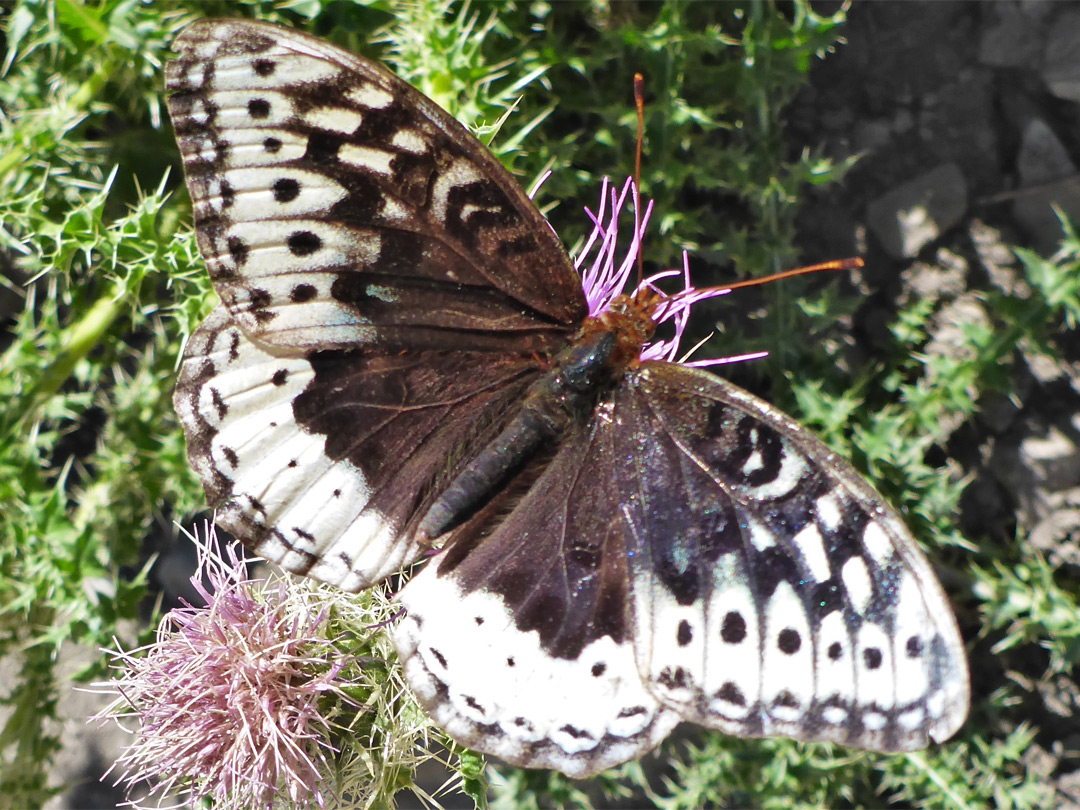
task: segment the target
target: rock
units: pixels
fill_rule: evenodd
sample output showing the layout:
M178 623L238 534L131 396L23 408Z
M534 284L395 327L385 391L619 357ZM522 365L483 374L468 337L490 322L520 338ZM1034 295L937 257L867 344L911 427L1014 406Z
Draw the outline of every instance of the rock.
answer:
M946 163L890 191L870 204L867 210L867 225L890 256L897 259L907 259L916 256L920 250L959 222L967 209L967 186L963 175L956 163Z
M1017 160L1020 184L1013 206L1013 215L1030 239L1035 250L1043 255L1049 255L1056 251L1062 236L1061 224L1052 207L1056 206L1072 219L1080 218L1080 178L1063 144L1044 121L1037 119L1031 122L1024 131Z
M1047 38L1042 74L1042 78L1050 92L1059 98L1080 103L1080 61L1075 57L1080 50L1080 9L1069 8L1057 16Z
M1020 182L1023 187L1033 186L1063 179L1073 174L1076 170L1064 146L1051 129L1043 120L1037 119L1030 122L1024 132L1017 162Z
M1015 2L1000 2L986 7L992 21L983 28L979 43L978 62L989 67L1038 67L1043 45L1043 26L1040 19L1020 4Z

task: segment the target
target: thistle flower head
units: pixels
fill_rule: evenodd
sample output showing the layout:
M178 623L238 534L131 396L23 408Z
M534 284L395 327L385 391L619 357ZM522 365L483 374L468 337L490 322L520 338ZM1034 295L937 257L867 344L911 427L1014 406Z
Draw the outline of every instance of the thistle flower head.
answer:
M575 259L575 267L580 271L590 317L595 317L605 312L616 298L624 293L637 264L644 236L653 208L653 201L648 201L642 210L637 188L632 179L627 180L620 191L616 191L605 178L602 189L600 205L596 213L585 209L593 224L593 230ZM657 325L670 321L674 327L672 337L644 344L640 354L640 360L662 360L690 366L708 366L763 357L763 352L716 359L690 361L687 356L680 359L681 343L693 305L701 301L727 294L730 290L719 288L698 289L691 285L687 254L684 250L682 270L670 269L646 277L637 284L631 295L636 296L647 290L659 294L662 299L651 316ZM620 217L629 198L632 204L634 223L629 245L622 249L619 243ZM682 289L674 293L664 293L657 282L674 277L682 277Z
M120 695L97 719L136 719L135 739L115 764L129 788L147 783L151 793L135 806L148 806L174 795L196 804L209 799L215 807L325 806L338 803L329 774L342 771L336 740L359 738L361 733L342 734L341 717L351 717L362 726L371 726L354 697L358 687L341 679L365 669L329 635L339 630L338 603L327 602L327 588L288 580L250 580L234 545L218 557L211 529L199 545L199 569L191 581L207 606L174 609L160 622L155 643L131 652L111 651L122 676L104 685ZM395 780L413 755L418 727L414 723L404 744L384 739L381 755L397 761L381 763ZM350 794L377 791L381 780L365 774L371 788L346 786ZM386 700L400 703L400 691ZM382 662L374 662L371 668L386 670Z

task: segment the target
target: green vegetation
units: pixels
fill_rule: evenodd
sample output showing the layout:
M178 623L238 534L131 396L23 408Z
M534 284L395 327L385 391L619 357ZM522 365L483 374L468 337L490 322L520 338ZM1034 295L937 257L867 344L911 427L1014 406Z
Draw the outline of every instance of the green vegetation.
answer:
M635 135L632 76L646 75L644 191L657 205L645 255L657 268L678 266L685 246L703 266L698 285L783 269L799 262L793 242L801 188L836 181L845 170L810 151L790 162L782 138L782 107L842 33L843 14L820 18L801 1L780 10L770 4L518 4L512 6L321 2L148 4L117 0L85 5L74 0L22 0L1 18L9 48L0 78L0 311L6 319L0 345L0 656L14 676L0 688L6 723L0 732L0 794L10 806L38 806L61 787L48 781L57 746L56 698L73 684L58 681L56 655L67 644L109 648L120 624L135 619L146 588L144 537L204 507L202 490L189 468L170 398L183 342L212 305L212 292L191 231L190 205L161 95L168 44L185 23L198 17L241 13L304 28L366 55L380 58L479 132L527 186L549 168L553 170L537 199L569 245L588 231L580 206L596 207L602 175L619 180L632 172ZM871 476L906 517L944 579L981 670L970 720L955 741L918 754L886 756L779 740L745 741L697 730L668 742L655 754L582 785L550 773L483 769L477 756L464 754L459 772L470 795L500 807L603 805L630 795L662 807L759 806L1043 807L1054 800L1024 759L1032 736L1011 670L1039 682L1076 675L1080 652L1076 575L1051 566L1021 535L1007 546L961 535L954 519L967 481L951 466L933 462L952 425L974 418L988 395L1013 398L1015 350L1022 343L1053 357L1056 332L1080 319L1080 238L1067 229L1061 253L1049 261L1019 250L1026 295L995 289L978 294L992 319L965 332L962 353L932 350L933 324L945 301L914 298L897 314L890 343L865 367L841 373L832 344L794 337L835 330L837 314L857 306L830 287L807 296L800 280L767 288L769 329L747 347L736 322L715 345L717 354L769 349L778 401ZM77 678L104 678L105 658ZM125 647L149 641L152 626Z

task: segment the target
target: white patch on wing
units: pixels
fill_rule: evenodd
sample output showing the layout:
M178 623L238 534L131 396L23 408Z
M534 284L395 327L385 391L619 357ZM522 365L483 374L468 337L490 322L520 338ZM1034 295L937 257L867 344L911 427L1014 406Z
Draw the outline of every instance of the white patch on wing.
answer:
M761 522L753 520L749 520L745 531L749 534L749 538L752 545L757 551L763 551L776 545L776 537L773 531Z
M841 523L844 515L840 499L833 491L818 498L815 503L815 508L818 518L825 529L830 530L835 530Z
M224 169L255 167L277 167L302 157L307 152L308 136L285 129L259 129L248 128L231 130L227 132ZM213 142L208 139L206 148L198 156L210 162L217 158L217 151L212 148Z
M345 144L338 150L338 156L340 160L354 167L374 173L386 176L392 175L392 169L391 164L397 155L393 152L364 145Z
M856 700L855 677L853 656L854 644L842 611L836 610L826 615L820 622L815 651L815 663L817 682L817 699L831 705L823 712L823 717L827 722L838 726L847 722ZM842 730L836 739L843 741Z
M716 727L718 721L744 722L753 712L756 720L761 686L760 628L753 594L746 586L736 584L734 565L721 560L721 564L727 571L717 571L717 580L732 584L715 589L706 608L707 625L706 634L708 653L705 663L704 685L708 711L698 722ZM729 555L727 560L733 560L735 555ZM728 729L722 723L719 728Z
M414 216L413 212L399 201L391 197L384 197L382 206L378 212L378 216L383 220L389 223L406 223Z
M282 128L291 121L296 112L293 101L288 94L272 90L247 90L225 91L215 90L209 93L208 97L215 106L214 114L215 126L223 130L229 130L247 128Z
M868 569L865 562L861 557L853 556L846 561L841 570L841 578L846 589L848 598L854 610L861 614L865 614L869 606L872 593L872 587Z
M755 449L747 458L743 465L740 473L744 476L749 476L761 469L765 465L760 450ZM755 441L752 435L750 441Z
M485 179L476 165L464 158L458 158L446 169L436 176L432 189L431 195L430 206L438 222L446 223L448 214L450 193L455 189Z
M363 121L363 116L360 112L345 108L319 107L304 112L304 120L307 125L314 128L351 136L361 125Z
M866 621L859 629L856 639L857 648L855 652L856 682L858 702L861 709L865 712L872 707L880 711L890 710L895 704L895 690L894 667L891 643L887 633L878 625Z
M371 109L384 109L394 102L394 97L391 93L370 83L360 83L346 92L349 98L362 106Z
M456 739L521 766L555 768L574 777L587 776L647 752L662 740L678 722L677 714L663 709L644 688L635 665L632 646L605 636L587 645L576 660L556 659L541 646L538 631L520 632L501 597L483 591L462 592L452 575L439 577L436 557L405 586L398 598L408 613L395 626L394 637L409 685L432 717Z
M246 54L231 55L226 53L217 56L215 63L214 87L221 90L238 90L257 87L280 87L284 83L291 86L307 83L332 80L342 72L340 66L326 60L280 48L274 48L257 56ZM256 71L254 64L260 60L273 63L273 70L264 75Z
M425 154L428 150L429 146L428 141L423 138L416 130L408 129L398 129L391 138L390 144L397 149L419 155Z
M824 541L816 524L811 522L795 536L792 541L799 551L812 577L818 582L823 582L831 577L831 569L824 545Z
M299 280L295 274L332 267L341 268L363 266L377 259L381 240L378 232L335 226L317 219L273 220L232 222L219 242L213 244L214 251L205 257L212 272L224 272L241 276L246 280L262 283L266 277L284 277L282 284L291 289ZM289 247L289 240L297 234L311 234L318 239L319 247L307 253L298 253ZM246 253L238 261L235 251L236 239L246 247Z
M879 523L871 522L865 528L862 539L862 543L875 563L883 568L889 564L894 554L894 546L888 535Z
M797 724L807 711L814 694L813 644L810 636L809 623L803 604L788 582L781 581L765 606L761 697L768 722L765 729L766 733L792 733L786 724Z
M223 172L215 182L207 187L207 195L194 202L197 217L224 213L233 223L259 221L321 214L347 196L345 189L323 174L282 167L231 169ZM282 195L282 184L294 186L296 192ZM222 183L226 183L230 193L227 201L222 195Z
M896 676L896 698L898 706L904 706L923 700L930 689L928 663L930 654L931 640L936 633L932 620L927 613L915 577L905 572L900 578L894 631Z
M789 442L781 441L782 450L776 476L772 480L756 485L745 487L746 495L759 500L771 500L785 496L801 484L807 473L806 461L792 449ZM764 467L764 460L759 450L754 450L743 469L743 475L748 474Z
M657 598L652 601L649 615L641 617L636 633L642 633L642 623L648 623L648 632L651 645L651 655L647 674L651 692L665 704L682 709L693 705L695 697L700 693L705 672L706 636L701 623L703 617L699 605L681 605L674 599Z

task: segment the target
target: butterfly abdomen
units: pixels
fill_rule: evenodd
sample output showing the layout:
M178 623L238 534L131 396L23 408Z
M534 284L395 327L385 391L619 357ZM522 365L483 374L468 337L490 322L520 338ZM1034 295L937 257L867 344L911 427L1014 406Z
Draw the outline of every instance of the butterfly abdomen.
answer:
M554 366L530 385L518 411L507 426L479 452L438 497L428 510L418 527L418 538L423 542L445 534L490 500L512 474L516 471L546 443L559 437L570 424L578 422L591 413L598 399L618 373L611 360L619 342L613 332L599 332L567 348L556 357Z

